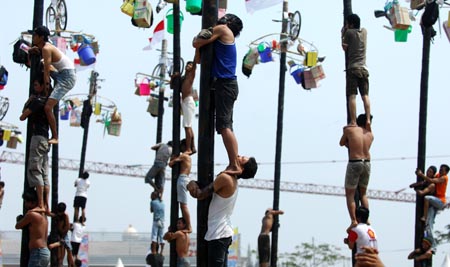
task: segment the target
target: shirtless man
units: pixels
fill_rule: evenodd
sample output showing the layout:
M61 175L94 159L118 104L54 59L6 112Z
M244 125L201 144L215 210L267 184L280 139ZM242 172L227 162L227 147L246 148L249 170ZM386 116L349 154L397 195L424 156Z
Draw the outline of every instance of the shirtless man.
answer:
M347 167L345 181L345 190L347 206L351 221L350 227L346 230L348 230L354 227L358 224L355 213L356 209L356 204L354 199L356 188L359 187L361 202L362 206L369 209L368 199L366 194L367 188L369 182L371 165L370 164L370 153L369 151L374 138L370 127L367 128L367 119L365 114L360 114L357 119L357 126L349 125L344 127L342 136L340 140L340 146L345 146L348 148L349 160ZM371 123L372 118L371 116L370 121Z
M33 34L32 39L33 47L28 51L31 53L41 53L44 63L44 82L46 91L50 92L50 76L55 80L55 86L47 101L44 109L47 117L52 134L51 139L47 142L50 144L58 144L58 133L56 129L56 121L53 112L54 106L58 104L59 100L71 90L75 86L76 78L75 67L73 61L59 50L59 49L50 43L48 37L50 36L50 32L48 28L44 26L39 26L29 33Z
M190 181L189 177L191 170L191 159L190 155L187 151L188 146L187 145L187 140L183 140L181 147L186 147L186 150L177 157L173 157L169 162L169 166L172 167L178 162L180 163L180 174L177 180L177 200L179 204L182 213L182 217L186 220L187 227L186 228L189 233L192 232L189 209L188 208L188 196L187 185ZM186 145L182 144L185 143Z
M58 266L63 266L63 262L65 255L65 250L67 250L67 261L69 267L74 267L74 262L72 253L72 249L69 237L68 232L70 228L69 216L66 212L66 205L63 201L57 204L57 211L55 215L54 215L57 222L57 231L61 242L63 242L62 246L58 247Z
M273 215L280 215L285 213L281 210L274 210L270 208L266 210L265 215L262 220L262 224L261 231L258 238L258 243L259 265L261 267L270 267L270 257L271 253L270 240L270 235L269 235L272 230L273 222Z
M177 260L177 267L189 267L190 265L188 259L187 260L188 255L190 239L189 235L186 230L187 230L187 224L183 217L177 219L177 232L171 232L169 227L169 232L165 233L163 238L169 242L176 239L176 252L178 257Z
M25 204L25 208L29 211L23 216L21 215L17 216L17 222L15 226L16 229L23 229L28 227L29 231L29 241L28 245L30 253L30 256L28 266L31 267L47 267L49 263L50 259L50 252L47 246L48 224L46 216L44 212L40 212L30 211L38 207L38 200L37 193L33 190L34 191L25 192L22 197L23 197Z
M186 65L185 70L185 74L182 78L182 85L181 90L182 98L181 107L183 114L183 126L185 130L186 140L186 149L185 153L190 155L196 153L194 141L194 134L192 128L192 121L194 117L195 109L195 102L193 96L193 92L192 88L195 77L196 71L196 64L190 60ZM190 226L190 224L187 225Z

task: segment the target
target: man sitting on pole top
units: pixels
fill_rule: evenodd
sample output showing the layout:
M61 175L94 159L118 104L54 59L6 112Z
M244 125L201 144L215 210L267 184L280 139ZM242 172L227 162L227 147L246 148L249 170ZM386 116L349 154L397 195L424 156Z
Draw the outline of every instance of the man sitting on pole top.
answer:
M369 151L374 138L370 128L368 129L366 122L367 120L365 114L360 114L357 119L357 126L353 125L348 125L344 127L342 136L340 140L340 146L346 146L348 149L349 160L346 171L345 182L345 190L347 206L351 221L351 223L347 231L358 224L355 212L356 211L355 194L356 189L359 187L360 197L361 203L365 208L369 209L368 199L366 193L369 181L371 168L370 161L370 153ZM370 122L372 121L370 117Z
M241 19L233 14L227 14L218 20L217 25L211 31L207 29L202 30L193 40L193 46L197 49L213 42L214 48L214 56L212 66L212 78L214 78L215 97L216 117L216 130L222 137L229 159L229 163L225 171L230 175L239 175L242 171L238 159L238 143L233 130L233 107L238 95L238 86L236 74L237 57L235 39L240 33L243 27Z
M44 26L39 26L29 33L33 33L32 42L34 46L28 51L31 53L40 53L44 63L44 82L45 88L49 93L50 89L50 76L55 80L55 86L48 99L44 108L52 134L49 144L58 144L58 133L56 127L56 120L53 113L54 106L58 104L59 100L71 90L75 86L76 76L74 63L56 47L50 43L48 37L50 36L50 32L48 28Z

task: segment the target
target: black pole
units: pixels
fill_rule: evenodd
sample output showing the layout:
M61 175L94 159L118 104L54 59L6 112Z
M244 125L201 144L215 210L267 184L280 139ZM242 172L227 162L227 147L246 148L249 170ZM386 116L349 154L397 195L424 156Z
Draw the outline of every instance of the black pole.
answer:
M22 230L21 245L20 266L24 267L28 266L29 256L29 250L28 246L29 238L29 232L27 227ZM31 189L28 183L27 176L28 163L30 143L31 143L31 134L32 130L30 121L27 119L27 134L26 138L25 159L28 159L25 161L24 180L24 192L25 192ZM44 0L34 0L33 21L32 25L32 29L43 24L43 14ZM36 56L30 56L31 64L30 72L29 93L29 97L33 91L33 81L36 76L36 72L38 69L38 65L41 57L34 55ZM25 206L23 201L23 215L26 211Z
M80 161L79 172L78 177L82 177L85 167L85 160L86 156L87 144L89 130L89 126L90 118L92 114L92 107L91 100L93 96L95 96L96 92L98 72L92 70L90 78L90 83L89 92L87 100L83 101L83 108L81 118L81 127L84 129L83 134L81 154ZM78 218L74 218L74 220L76 219Z
M281 48L280 59L279 84L278 105L277 130L276 135L275 167L274 174L274 187L273 210L279 210L280 187L281 173L281 163L282 147L283 127L284 104L285 86L286 62L287 40L287 19L285 15L288 11L288 0L283 0L282 25L282 33L280 36L280 50ZM278 215L273 215L274 219L272 231L271 267L276 267L278 258L278 239L279 217Z
M423 39L422 62L422 66L420 90L420 98L419 121L418 151L417 162L417 167L425 172L426 142L427 116L428 92L429 68L431 32L433 27L425 27L423 30ZM420 247L424 232L424 223L420 219L423 214L423 197L416 196L415 233L415 248ZM421 262L418 261L414 261L414 267L420 267ZM421 180L418 176L417 181Z
M162 80L161 80L158 99L158 108L157 125L157 129L156 142L157 144L162 142L163 119L164 111L164 92L165 90L164 79L166 67L165 62L164 63L161 68L159 76L160 76ZM164 39L162 43L162 46L163 50L165 49L167 48L167 43L165 39ZM162 55L164 58L164 51L162 51Z
M173 127L172 131L173 149L173 155L179 155L180 151L180 89L181 85L180 76L176 76L174 80L173 103ZM181 58L180 37L181 24L180 23L180 8L177 0L173 5L174 32L173 37L173 50L174 60L173 73L181 73L180 58ZM172 177L177 179L171 179L171 213L170 218L171 226L176 226L177 220L179 213L177 197L177 181L180 171L180 164L175 164L172 168ZM174 241L170 243L170 267L176 267L177 265L176 243Z
M213 45L208 45L201 48L201 60L199 113L198 146L198 182L203 185L210 184L214 179L214 115L215 111L214 96L214 91L211 87L211 75L213 52ZM208 253L207 244L204 239L207 229L207 225L208 211L211 198L197 201L197 267L208 267ZM205 29L213 26L217 23L218 5L218 0L204 0L202 6L202 28Z

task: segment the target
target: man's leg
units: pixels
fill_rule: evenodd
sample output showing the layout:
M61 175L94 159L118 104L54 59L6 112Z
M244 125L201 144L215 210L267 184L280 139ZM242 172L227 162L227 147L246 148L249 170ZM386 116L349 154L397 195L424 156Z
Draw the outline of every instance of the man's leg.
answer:
M423 217L420 219L424 222L425 222L428 216L429 202L428 198L426 196L424 199L424 206Z
M368 94L366 94L361 96L364 106L366 117L367 117L366 126L367 129L370 129L370 121L371 113L370 104L370 100ZM355 111L356 113L356 110Z
M369 209L369 205L368 198L366 192L367 192L367 188L360 186L359 190L360 192L360 199L362 206L368 209Z
M157 254L157 243L152 241L151 246L151 250L152 254Z
M221 135L226 149L229 160L229 164L227 167L225 172L231 175L238 175L242 173L242 170L239 164L237 159L238 153L238 143L233 131L229 128L223 128L221 131Z
M44 110L46 114L47 119L51 130L52 136L50 140L47 142L50 144L57 144L58 142L58 135L56 127L56 120L54 116L53 110L54 106L59 102L57 100L49 97L45 105Z
M193 153L193 148L195 148L194 144L193 140L194 141L193 131L191 127L185 127L186 143L186 153L191 154Z
M74 207L74 215L73 222L79 221L79 207Z
M191 232L192 230L190 218L190 213L188 207L189 206L185 203L183 203L179 202L182 215L182 216L185 220L187 225L186 226L188 231Z
M349 95L348 98L348 106L350 117L350 121L349 125L356 125L356 95Z
M207 242L208 248L208 267L226 267L227 265L228 247L230 246L231 242L231 237L227 238L224 238L216 240L212 240Z
M355 189L346 188L345 190L347 207L351 221L350 227L349 228L353 227L357 225L356 214L356 204L354 199L355 195Z
M418 195L420 196L424 196L431 193L434 193L435 189L435 185L436 184L432 183L430 184L422 190L417 190Z

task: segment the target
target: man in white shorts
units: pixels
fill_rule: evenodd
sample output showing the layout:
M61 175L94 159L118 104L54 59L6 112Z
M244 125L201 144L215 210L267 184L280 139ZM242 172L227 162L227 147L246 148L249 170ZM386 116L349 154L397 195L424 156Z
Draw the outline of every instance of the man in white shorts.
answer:
M182 96L181 107L183 114L183 127L185 128L186 142L186 149L185 153L190 155L196 153L196 150L194 142L194 134L192 128L192 122L194 117L195 111L195 102L193 96L193 91L192 86L195 78L196 68L196 64L190 60L186 65L185 70L185 74L182 78L182 85L181 90ZM187 226L190 226L189 221Z

